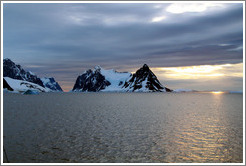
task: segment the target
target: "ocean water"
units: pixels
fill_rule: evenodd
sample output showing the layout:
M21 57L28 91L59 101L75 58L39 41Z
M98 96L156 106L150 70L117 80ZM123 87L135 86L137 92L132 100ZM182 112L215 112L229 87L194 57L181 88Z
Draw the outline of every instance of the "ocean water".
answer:
M187 93L42 93L38 95L26 95L6 93L3 96L3 138L4 146L9 161L15 163L60 163L64 162L77 163L189 163L215 163L228 162L238 163L243 162L243 94L237 94ZM7 159L4 155L4 163Z

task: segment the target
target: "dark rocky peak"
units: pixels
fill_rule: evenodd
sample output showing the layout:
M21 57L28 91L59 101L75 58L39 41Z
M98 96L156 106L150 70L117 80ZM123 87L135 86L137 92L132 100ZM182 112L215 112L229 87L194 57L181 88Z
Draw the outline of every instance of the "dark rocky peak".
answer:
M143 67L142 67L136 71L136 73L132 75L132 77L127 81L126 81L122 88L129 89L129 91L165 91L169 91L169 89L163 86L159 81L155 75L150 69L147 64L144 64Z
M15 66L16 64L8 58L4 58L6 59L3 59L3 64L6 65L11 66Z
M3 60L3 75L4 77L8 77L19 80L22 80L34 83L39 85L43 87L45 87L44 86L41 80L34 74L30 72L25 71L21 66L16 64L12 61L9 59L7 58Z
M101 73L101 68L100 66L96 66L94 69L94 71L90 69L88 70L77 78L75 84L73 88L73 91L79 91L96 92L104 89L111 84L108 80L105 79L105 75L104 77Z
M150 70L147 64L144 64L142 68L145 70Z
M159 81L158 81L156 76L155 75L150 69L147 64L144 64L143 67L142 67L136 71L134 78L136 77L136 81L140 82L146 80L144 79L148 79L149 82L150 80L151 79L156 79L159 84Z
M90 69L89 69L87 70L82 74L81 75L85 74L85 73L89 75L90 74L94 72Z

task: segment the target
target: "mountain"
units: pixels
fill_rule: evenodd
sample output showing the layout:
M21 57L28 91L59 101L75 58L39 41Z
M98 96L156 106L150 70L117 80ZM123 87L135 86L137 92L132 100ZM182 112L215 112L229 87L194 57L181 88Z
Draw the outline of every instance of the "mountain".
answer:
M40 78L36 75L30 71L25 71L21 66L16 64L12 61L9 59L7 58L3 60L3 77L6 78L12 78L11 83L14 82L16 83L12 85L14 86L13 88L9 82L7 82L11 79L5 79L5 82L9 84L9 85L13 90L17 90L15 88L17 84L18 89L22 91L21 88L21 87L25 89L27 88L24 86L20 86L19 84L24 85L24 84L28 85L27 87L38 87L38 89L42 89L41 92L56 91L62 91L61 87L59 85L54 79L55 78Z
M149 68L147 64L144 64L143 67L142 67L136 71L136 73L131 76L124 84L122 88L130 92L171 92L172 90L163 86L159 81L155 75Z
M104 70L102 67L100 70L102 75L104 76L106 80L108 80L110 83L110 85L105 87L105 89L101 90L107 92L114 91L112 92L118 91L122 91L122 87L124 83L132 74L128 72L118 72L112 69L110 70Z
M72 91L81 92L96 92L101 91L108 92L112 91L125 92L169 92L173 91L161 85L157 78L145 63L145 65L141 68L134 74L133 74L126 72L118 72L112 69L113 70L106 70L100 67L101 66L96 66L94 70L89 69L79 76L78 76Z
M44 86L52 91L63 91L59 84L57 83L53 77L48 78L44 77L45 78L41 78L42 82L43 82Z
M102 69L98 66L96 66L94 70L88 69L90 70L85 71L82 75L78 76L78 77L74 86L72 90L73 91L84 91L93 92L97 92L104 89L111 84L108 80L105 79L105 76L102 75L100 70Z
M7 58L5 59L3 59L3 77L8 77L13 79L22 80L37 84L41 86L42 87L44 87L43 83L40 78L39 78L34 74L31 72L26 72L20 65L16 65L14 62Z

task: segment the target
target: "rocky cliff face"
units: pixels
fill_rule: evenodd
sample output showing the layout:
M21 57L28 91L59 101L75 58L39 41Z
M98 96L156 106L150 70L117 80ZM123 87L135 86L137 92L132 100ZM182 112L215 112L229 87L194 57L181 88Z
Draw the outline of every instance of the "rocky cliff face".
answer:
M3 77L5 77L6 87L7 87L7 84L14 87L10 87L14 90L15 90L16 86L19 87L20 80L22 80L24 84L33 85L28 87L32 87L35 85L42 87L43 88L38 88L43 90L41 91L62 91L61 87L60 86L52 77L50 78L40 78L36 75L34 74L30 71L25 71L21 66L16 64L12 61L9 59L7 58L3 60ZM13 82L18 83L16 84L12 84ZM9 78L11 78L12 79L6 79Z
M159 81L155 75L149 68L146 64L143 67L136 71L136 73L132 75L133 74L125 72L123 73L117 72L114 70L105 70L98 66L96 66L94 70L89 69L77 78L76 82L72 90L72 91L87 92L109 91L136 92L169 92L173 91L163 86Z
M3 89L6 89L10 91L13 91L13 87L12 89L10 86L4 78L3 79Z
M43 87L44 87L43 83L40 78L39 78L34 74L31 72L27 72L19 65L17 65L9 59L4 59L3 62L3 77L7 77L19 80L22 80L34 83L39 85Z
M87 70L86 72L79 76L78 77L74 86L72 90L75 91L84 91L93 92L97 92L104 89L111 84L108 80L105 79L105 75L104 77L101 73L101 68L99 67L95 67L95 70L90 70L92 69Z
M136 71L136 73L131 76L124 84L122 88L128 90L126 91L135 92L163 92L161 91L167 92L171 92L171 90L163 86L159 81L153 72L149 69L148 65L144 64L143 67L142 67Z

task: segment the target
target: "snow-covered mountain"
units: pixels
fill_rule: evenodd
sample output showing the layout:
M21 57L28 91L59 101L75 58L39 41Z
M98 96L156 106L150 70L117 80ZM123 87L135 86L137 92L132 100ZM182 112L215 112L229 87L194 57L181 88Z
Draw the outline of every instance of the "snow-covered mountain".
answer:
M110 70L106 70L100 67L101 66L96 66L94 70L89 69L79 76L78 77L72 91L81 92L96 92L100 91L109 92L113 91L124 92L168 92L173 91L161 85L157 78L145 63L145 65L141 68L136 72L136 73L132 75L131 73L125 72L118 72L112 69Z
M8 83L4 85L7 85L3 87L5 89L6 88L11 91L22 92L24 92L28 90L33 90L41 92L49 92L50 90L41 86L37 84L26 81L14 79L8 77L4 77L4 82ZM7 87L8 84L12 89L12 90Z
M9 59L7 58L3 60L3 77L8 79L5 79L5 82L9 84L10 87L14 90L24 91L23 90L27 88L23 86L19 86L19 84L24 85L24 84L33 85L33 86L26 86L29 87L38 87L40 90L39 86L42 87L41 89L42 89L41 92L56 91L62 91L61 87L59 85L54 79L55 78L40 78L36 75L30 71L25 71L21 66L16 64L12 61ZM15 79L13 80L12 79L10 84L9 82L11 80L7 78ZM18 85L18 88L16 89L15 85ZM22 90L19 88L23 87L24 89ZM12 84L12 82L16 82L14 83L16 84ZM47 89L45 90L44 90L42 88ZM8 85L6 84L5 84L6 86Z
M82 75L78 76L75 84L72 90L73 91L84 91L93 92L97 92L104 89L111 84L108 80L105 79L105 75L104 77L101 73L101 68L98 66L96 66L94 70L88 69L90 70L85 71Z
M108 91L106 92L115 91L122 91L122 87L124 84L124 83L132 74L128 72L118 72L112 69L110 70L105 70L101 68L101 74L105 77L106 81L107 79L110 83L111 84L101 91Z
M8 77L13 79L22 80L37 84L41 86L42 87L44 87L43 83L40 78L39 78L34 74L33 73L28 71L26 72L21 66L16 64L12 61L10 59L6 58L7 59L3 59L3 77Z
M40 79L42 80L42 81L44 85L44 86L52 91L58 91L56 92L63 91L59 84L57 83L53 77L48 77L50 78L45 77Z
M123 88L125 90L131 92L171 92L172 90L163 86L159 81L155 75L149 68L147 64L144 64L141 68L137 70L135 74L134 74L124 83Z

